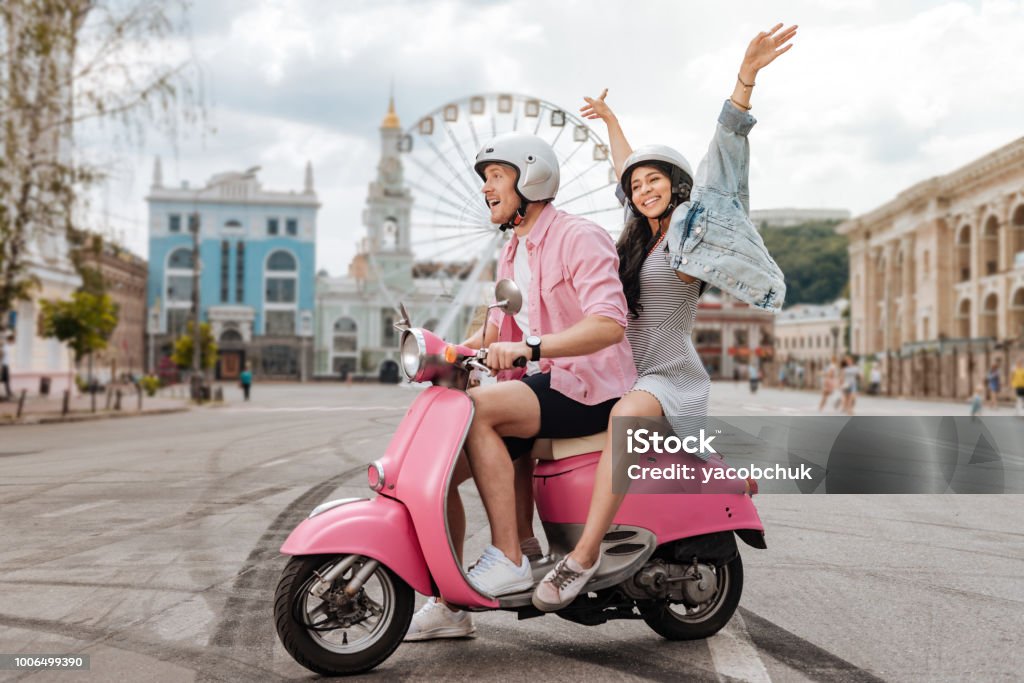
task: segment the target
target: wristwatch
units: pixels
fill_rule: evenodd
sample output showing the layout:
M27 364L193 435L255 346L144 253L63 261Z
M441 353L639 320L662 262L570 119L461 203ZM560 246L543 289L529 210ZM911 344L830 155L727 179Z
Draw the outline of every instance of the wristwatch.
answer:
M541 357L541 339L539 336L532 335L525 337L525 343L532 351L531 361L539 361Z

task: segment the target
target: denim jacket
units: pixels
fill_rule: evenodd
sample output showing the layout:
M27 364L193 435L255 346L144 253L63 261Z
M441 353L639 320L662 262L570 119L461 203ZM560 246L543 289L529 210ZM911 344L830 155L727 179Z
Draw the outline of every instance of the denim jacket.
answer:
M749 144L747 135L757 120L748 113L738 110L727 99L719 116L716 132L705 157L698 167L690 200L676 208L671 217L666 241L670 252L672 268L680 272L699 279L755 307L777 313L782 307L786 290L783 274L767 250L761 236L749 218Z

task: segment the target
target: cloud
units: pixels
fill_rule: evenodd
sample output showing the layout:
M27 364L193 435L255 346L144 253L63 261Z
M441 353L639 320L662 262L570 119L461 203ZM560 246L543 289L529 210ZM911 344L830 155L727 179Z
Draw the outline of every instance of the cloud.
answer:
M206 75L216 136L183 142L177 162L168 146L150 142L144 150L123 155L120 178L106 200L112 214L140 218L129 243L144 251L144 196L154 153L165 156L165 175L198 183L217 172L262 163L261 179L268 188L299 189L306 159L313 159L321 201L319 266L343 273L359 236L367 184L376 172L379 125L393 81L401 121L407 126L444 103L482 92L528 93L575 111L584 95L610 88L609 98L633 145L661 142L678 147L695 165L703 155L749 39L779 20L801 24L794 48L758 76L753 102L759 122L752 132L752 207L798 206L847 208L857 214L872 209L919 180L951 170L1022 135L1024 64L1019 44L1024 31L1024 5L1021 1L880 3L871 0L811 1L789 3L784 14L766 3L738 0L716 3L590 1L547 3L534 0L411 2L220 2L197 3L192 15L192 43Z

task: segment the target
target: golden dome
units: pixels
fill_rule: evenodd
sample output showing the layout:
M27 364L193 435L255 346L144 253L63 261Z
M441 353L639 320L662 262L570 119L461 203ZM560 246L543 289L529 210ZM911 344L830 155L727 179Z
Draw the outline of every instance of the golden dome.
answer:
M400 129L400 124L399 119L395 111L393 95L389 101L389 105L387 113L382 121L381 128L388 129Z

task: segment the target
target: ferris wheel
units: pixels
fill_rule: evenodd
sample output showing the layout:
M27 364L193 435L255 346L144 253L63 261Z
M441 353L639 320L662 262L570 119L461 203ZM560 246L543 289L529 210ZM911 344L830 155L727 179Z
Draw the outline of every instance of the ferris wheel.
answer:
M481 193L482 182L472 167L477 154L483 144L498 134L515 131L537 135L551 144L559 160L561 183L554 205L558 208L594 221L615 235L621 230L623 210L614 195L615 175L607 144L580 119L557 105L537 98L518 94L493 93L469 96L446 104L423 116L404 132L399 142L406 184L414 196L411 225L412 248L419 261L465 262L468 268L482 260L488 261L495 256L503 240L492 222Z

